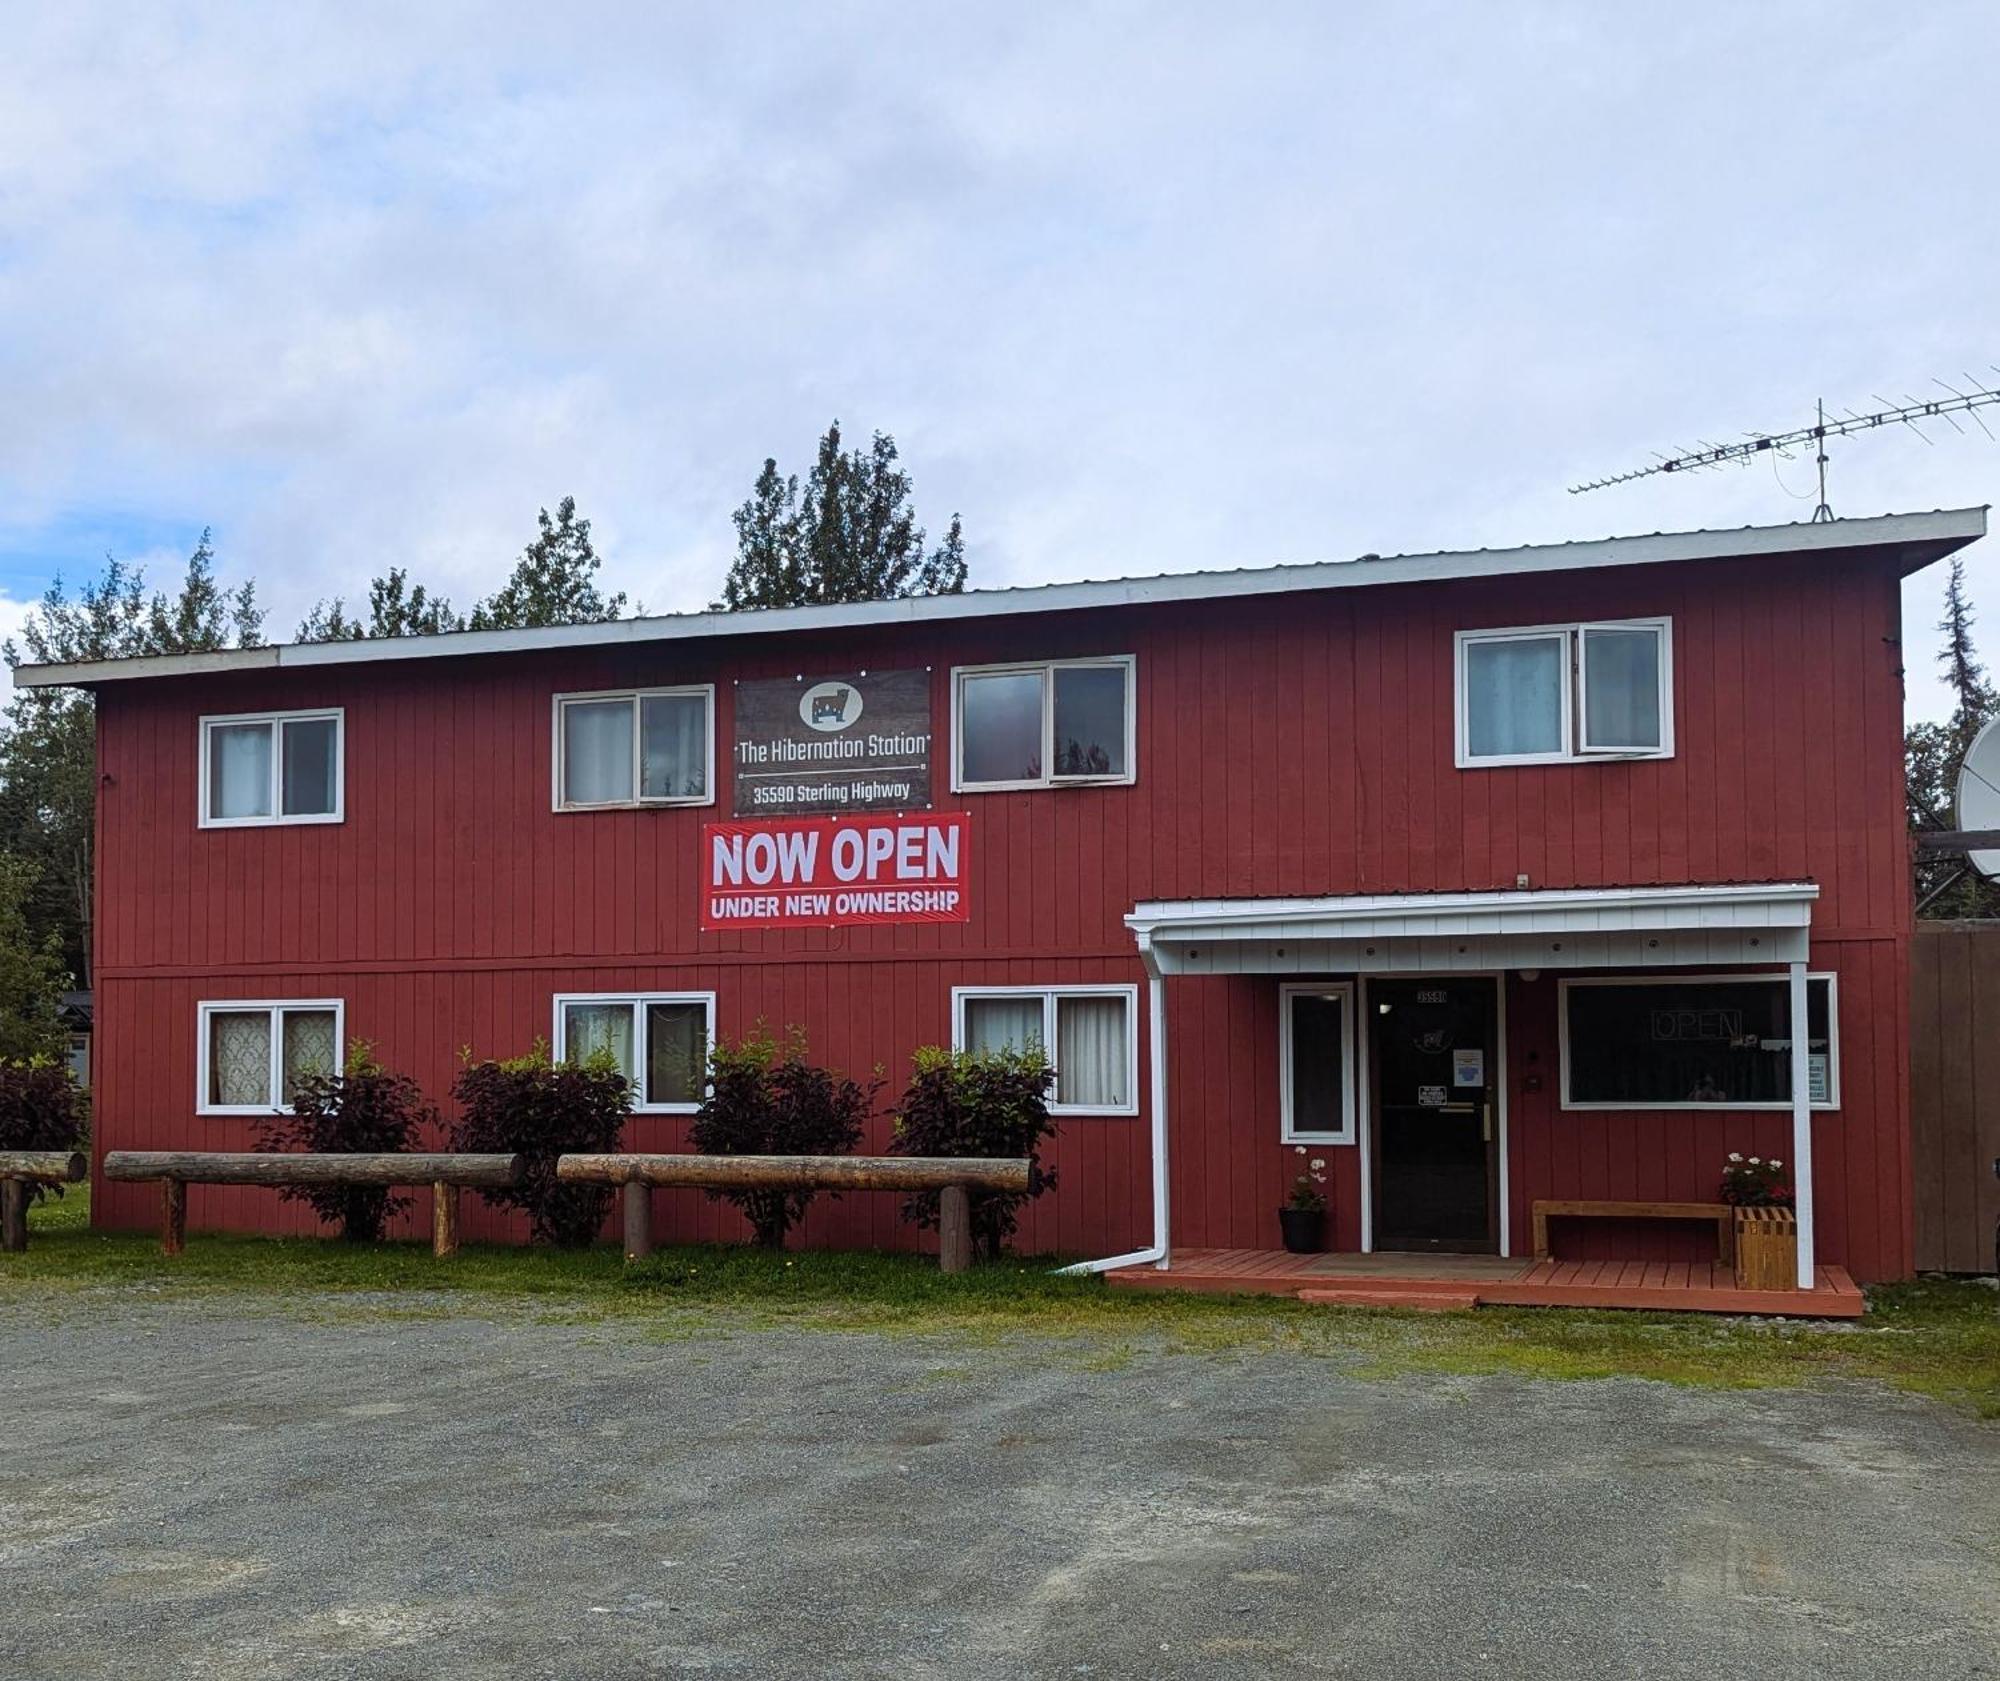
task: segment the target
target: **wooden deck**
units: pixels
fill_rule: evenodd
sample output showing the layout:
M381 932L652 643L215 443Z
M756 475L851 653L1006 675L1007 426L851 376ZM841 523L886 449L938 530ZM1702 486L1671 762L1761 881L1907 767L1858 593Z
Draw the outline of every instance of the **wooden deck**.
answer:
M1174 1251L1167 1271L1148 1266L1119 1269L1105 1275L1112 1287L1223 1293L1287 1294L1315 1303L1442 1310L1489 1306L1550 1306L1857 1319L1866 1311L1862 1292L1841 1266L1820 1266L1813 1291L1737 1289L1731 1269L1714 1263L1554 1261L1432 1254L1294 1255L1283 1251L1190 1249Z

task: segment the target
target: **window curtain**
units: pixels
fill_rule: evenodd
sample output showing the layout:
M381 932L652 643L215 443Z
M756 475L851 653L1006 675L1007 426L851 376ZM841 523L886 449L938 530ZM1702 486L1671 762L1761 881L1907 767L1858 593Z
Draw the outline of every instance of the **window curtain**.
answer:
M1584 634L1585 712L1585 742L1595 748L1657 748L1661 741L1660 696L1660 637L1651 629L1586 629Z
M295 1096L298 1083L307 1076L335 1073L339 1067L339 1048L336 1041L335 1015L330 1011L291 1010L283 1012L283 1101L289 1103Z
M209 1102L224 1106L266 1106L272 1102L270 1091L271 1021L268 1011L215 1012L209 1016Z
M1567 636L1472 642L1466 646L1466 709L1468 750L1473 757L1558 753L1565 749L1562 733L1562 695L1567 676Z
M630 700L563 704L563 777L565 802L575 804L601 804L632 799L633 706Z
M641 701L642 798L695 798L705 793L707 704L704 696L648 696Z
M633 1007L629 1004L573 1004L566 1007L564 1056L568 1062L583 1063L606 1052L629 1080L634 1074L633 1041Z
M211 818L271 817L272 726L268 724L214 725L209 736Z
M1057 999L1056 1100L1062 1104L1098 1107L1122 1107L1129 1103L1126 1004L1121 997L1070 997Z
M654 1003L647 1010L647 1072L645 1101L652 1104L700 1102L704 1085L706 1012L702 1005L687 1003Z
M1044 1050L1043 1001L1040 995L968 998L963 1005L965 1049L982 1055L1008 1050L1038 1052Z

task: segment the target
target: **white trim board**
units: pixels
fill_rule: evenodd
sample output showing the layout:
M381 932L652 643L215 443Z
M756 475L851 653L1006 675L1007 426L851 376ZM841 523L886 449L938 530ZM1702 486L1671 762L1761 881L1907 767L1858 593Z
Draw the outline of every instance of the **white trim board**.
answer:
M1223 599L1404 583L1570 571L1697 560L1751 560L1792 553L1823 553L1870 546L1901 547L1899 563L1906 575L1985 536L1986 508L1982 507L1715 531L1664 533L1492 550L1454 551L978 591L856 604L640 618L597 624L273 646L204 653L16 667L16 687L92 686L121 681L242 671L335 667L396 661L886 626Z

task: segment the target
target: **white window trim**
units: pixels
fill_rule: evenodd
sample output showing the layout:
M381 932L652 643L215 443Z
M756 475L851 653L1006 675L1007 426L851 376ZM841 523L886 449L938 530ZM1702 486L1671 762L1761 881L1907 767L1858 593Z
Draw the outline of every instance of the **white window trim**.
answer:
M1570 1098L1570 1036L1567 1003L1571 987L1646 986L1763 983L1786 987L1790 977L1783 971L1717 972L1692 975L1664 972L1652 975L1561 978L1558 982L1559 1106L1564 1111L1723 1112L1737 1111L1791 1113L1792 1101L1632 1103L1622 1102L1573 1102ZM1809 1104L1815 1113L1837 1112L1841 1107L1841 1045L1838 976L1832 971L1808 971L1808 988L1824 981L1828 990L1828 1100Z
M1279 989L1280 1009L1279 1035L1281 1142L1352 1146L1357 1140L1354 1049L1355 1039L1355 989L1352 982L1282 984ZM1293 1077L1293 1000L1302 996L1340 1001L1342 1072L1341 1108L1342 1124L1338 1131L1306 1131L1295 1128Z
M552 811L562 813L677 807L704 807L716 804L716 693L714 684L696 684L599 691L578 691L552 695L551 780ZM633 711L632 746L632 799L598 802L569 802L564 799L564 750L563 709L567 703L597 703L628 700ZM646 698L701 696L705 705L704 750L704 793L699 796L640 796L643 749L640 703Z
M996 792L1071 787L1131 786L1136 780L1136 656L1125 654L952 667L950 690L950 775L952 792ZM1042 778L996 781L970 781L961 774L962 695L968 678L1034 672L1041 675ZM1045 769L1054 764L1054 673L1061 668L1123 668L1125 679L1124 710L1124 772L1100 776L1057 776Z
M1670 615L1622 620L1592 620L1531 626L1462 630L1454 634L1455 764L1460 769L1673 758L1674 754L1674 705L1673 622ZM1565 682L1562 693L1562 750L1553 753L1478 755L1470 753L1468 651L1474 644L1558 637L1566 638ZM1592 630L1650 630L1658 632L1661 741L1657 748L1589 747L1583 743L1584 632Z
M223 828L336 824L344 821L345 760L345 726L344 707L317 708L200 716L198 720L198 827ZM211 734L214 727L265 723L272 727L270 815L229 818L211 815ZM332 812L288 815L281 813L283 782L283 727L286 722L331 719L335 725L334 762L334 803Z
M699 1102L649 1104L646 1100L646 1074L648 1055L645 1020L645 1007L655 1004L700 1005L704 1012L704 1043L711 1052L716 1042L716 993L712 991L644 992L621 991L600 993L563 993L553 996L553 1057L558 1063L567 1059L566 1010L570 1005L631 1005L634 1012L633 1050L634 1057L632 1113L647 1114L692 1115L699 1111Z
M1126 1058L1126 1087L1131 1096L1123 1105L1063 1104L1052 1093L1047 1107L1052 1116L1130 1117L1138 1115L1138 987L1128 984L1081 983L1049 985L988 985L954 986L951 993L953 1049L961 1051L966 1048L965 1008L968 1001L992 998L1039 996L1043 1004L1043 1053L1053 1068L1056 1062L1056 1002L1059 997L1118 997L1124 1000L1127 1035Z
M344 999L307 999L202 1000L197 1004L197 1116L267 1116L288 1111L283 1099L283 1038L281 1017L282 1012L332 1011L338 1072L343 1071L346 1046ZM272 1016L270 1027L270 1091L280 1101L264 1105L224 1105L210 1102L210 1019L213 1014L265 1011Z

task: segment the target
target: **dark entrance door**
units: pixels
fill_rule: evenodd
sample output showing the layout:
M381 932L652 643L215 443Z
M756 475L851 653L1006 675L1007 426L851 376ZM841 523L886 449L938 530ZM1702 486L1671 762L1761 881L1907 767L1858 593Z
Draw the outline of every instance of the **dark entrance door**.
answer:
M1373 1089L1374 1244L1377 1249L1497 1252L1497 987L1492 979L1443 978L1369 982L1367 1014Z

